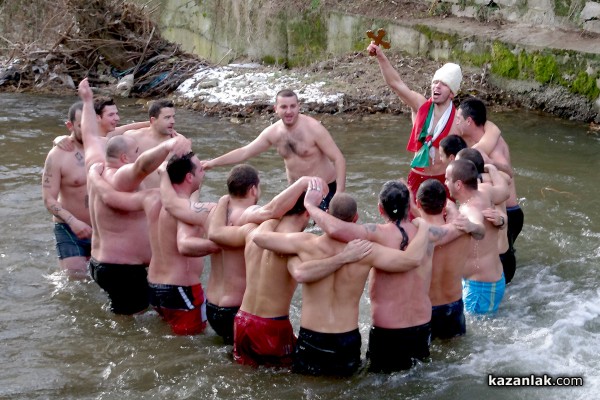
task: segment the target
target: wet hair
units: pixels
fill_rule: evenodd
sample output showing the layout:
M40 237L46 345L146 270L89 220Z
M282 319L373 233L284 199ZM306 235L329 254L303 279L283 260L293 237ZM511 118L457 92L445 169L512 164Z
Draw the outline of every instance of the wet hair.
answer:
M304 200L306 192L303 192L299 197L293 207L284 214L285 216L294 215L299 215L305 212L306 210L304 206Z
M457 135L449 135L440 141L440 147L443 151L445 155L449 157L451 155L455 156L460 151L468 147L465 141L461 136Z
M470 117L474 122L476 126L483 126L487 120L485 104L479 99L474 97L471 97L464 100L460 103L459 108L462 112L462 115L465 120Z
M437 215L441 213L445 206L447 197L446 194L446 190L443 184L439 181L435 179L428 179L422 183L417 191L417 199L425 212L430 215Z
M259 179L258 172L255 168L248 164L239 164L232 168L227 178L227 186L229 194L234 197L245 197L252 186L258 186L260 181Z
M155 117L153 118L158 118L163 108L174 108L174 104L171 100L164 99L160 100L153 101L149 108L148 113L150 118Z
M130 137L126 137L121 135L117 135L109 139L106 146L106 158L119 158L122 154L128 152L129 148L132 139Z
M383 185L379 195L379 201L388 217L393 221L401 221L407 216L410 199L409 191L405 184L399 181L386 181Z
M78 111L82 111L83 109L83 102L79 101L71 105L71 106L68 111L68 119L71 123L75 123L77 110Z
M460 180L467 187L474 190L477 190L478 184L478 173L475 165L472 161L464 159L460 159L451 162L449 166L452 166L452 171L451 175L452 181Z
M481 154L477 149L470 148L466 148L462 150L457 154L457 159L469 160L469 161L473 162L479 175L484 173L484 160Z
M354 222L354 219L357 213L357 204L354 198L350 195L344 192L337 192L332 198L329 207L329 213L333 216L343 221L350 222Z
M172 184L179 184L183 182L187 173L195 174L196 164L192 160L194 153L190 152L182 156L175 155L170 158L167 164L166 169Z
M297 101L298 99L298 98L297 94L293 91L289 89L283 89L278 92L276 96L276 100L280 97L295 97Z
M113 99L108 97L101 96L94 99L94 108L96 115L101 116L106 106L111 106L116 105Z

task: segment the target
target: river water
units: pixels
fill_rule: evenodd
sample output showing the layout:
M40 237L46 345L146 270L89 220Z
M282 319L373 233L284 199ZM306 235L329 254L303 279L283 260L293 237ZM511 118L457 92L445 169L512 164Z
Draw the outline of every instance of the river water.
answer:
M525 226L517 242L518 270L495 319L467 320L468 335L448 342L433 341L431 361L407 372L388 375L361 373L349 379L312 378L266 369L253 369L232 363L231 347L223 346L212 330L195 337L175 337L153 311L136 317L119 317L109 313L106 296L94 282L70 281L58 272L50 217L42 204L40 179L43 163L54 136L64 133L66 111L75 98L0 94L0 222L0 399L136 399L140 398L249 399L378 399L397 398L420 399L517 399L594 398L600 390L600 291L598 287L600 262L600 189L598 182L600 139L586 134L585 125L525 112L496 113L492 115L510 146L519 198L525 214ZM408 116L373 116L353 120L331 117L322 120L348 159L348 191L357 197L362 222L379 222L376 208L378 191L384 181L406 175L409 159L404 147L410 127ZM270 122L262 119L238 126L227 120L209 119L190 111L178 110L176 130L193 139L193 147L200 158L213 157L250 140ZM497 388L488 386L488 374L508 376L519 375L583 376L583 387L527 387ZM264 199L269 199L286 186L282 160L272 151L251 161L261 172ZM208 172L202 198L215 201L226 191L225 180L229 167ZM119 103L122 123L148 118L139 105ZM360 325L365 353L370 322L367 298L362 299ZM292 323L297 331L300 301L296 295L291 312Z

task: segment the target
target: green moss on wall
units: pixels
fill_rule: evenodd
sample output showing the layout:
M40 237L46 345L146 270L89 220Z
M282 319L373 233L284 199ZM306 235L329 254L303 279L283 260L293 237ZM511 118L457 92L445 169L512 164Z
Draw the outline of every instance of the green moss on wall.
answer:
M519 66L519 58L506 46L499 42L494 42L492 46L492 52L493 60L491 70L494 73L500 76L512 79L518 79L520 71Z
M289 59L289 66L292 67L300 65L306 65L319 59L322 59L327 47L327 26L321 14L308 12L301 17L290 22L288 28L290 50Z
M571 92L578 94L584 95L589 99L593 101L600 96L600 90L597 86L596 81L598 73L596 77L588 75L585 71L581 71L576 77L572 84L570 88Z
M558 66L554 55L543 55L539 54L534 56L533 57L533 71L535 80L541 83L545 84L557 79L559 77L559 73Z
M414 28L419 32L427 37L431 41L447 42L453 47L459 42L459 38L458 34L450 34L433 30L427 26L423 25L416 25Z
M564 17L569 16L569 12L571 7L571 0L554 0L554 11L555 15Z

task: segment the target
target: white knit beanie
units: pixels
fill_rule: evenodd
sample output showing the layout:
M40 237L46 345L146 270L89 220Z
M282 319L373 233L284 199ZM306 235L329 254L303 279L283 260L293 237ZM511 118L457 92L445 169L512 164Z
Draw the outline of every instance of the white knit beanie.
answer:
M460 86L462 79L462 74L461 69L459 65L454 63L446 63L439 69L435 73L433 77L432 81L440 81L447 85L450 89L455 96L460 88Z

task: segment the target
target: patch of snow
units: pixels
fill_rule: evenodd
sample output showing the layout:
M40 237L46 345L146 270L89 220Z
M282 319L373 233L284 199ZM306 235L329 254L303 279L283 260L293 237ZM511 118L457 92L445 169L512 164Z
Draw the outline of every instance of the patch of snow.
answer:
M245 65L233 64L228 66L215 68L205 67L199 69L193 77L186 80L178 88L175 94L188 99L196 99L208 103L216 103L236 105L245 105L257 102L274 104L276 93L283 89L290 89L295 91L301 102L325 104L338 104L343 101L343 93L337 93L329 96L320 91L326 82L305 83L293 73L273 72L249 72L248 69L254 68L254 65L243 64ZM235 69L243 69L243 72Z

